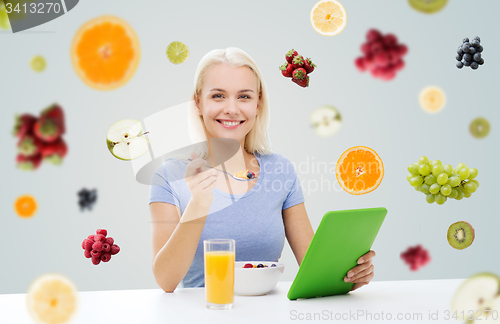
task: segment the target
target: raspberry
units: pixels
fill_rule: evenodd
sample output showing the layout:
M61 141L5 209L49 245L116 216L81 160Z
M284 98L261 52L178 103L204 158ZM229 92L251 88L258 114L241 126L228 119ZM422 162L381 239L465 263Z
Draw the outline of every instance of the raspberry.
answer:
M97 251L101 251L103 250L103 246L102 242L98 241L97 241L92 245L92 249Z
M101 251L92 250L90 253L92 257L96 257L96 258L100 257L102 253L101 252Z
M101 251L105 252L109 252L111 248L111 245L107 243L104 243L103 246L103 250Z
M85 243L87 239L84 239L82 242L82 246L81 244L83 250L84 248L85 250Z
M429 254L427 250L423 249L421 245L418 245L414 247L410 247L404 252L400 255L406 264L410 266L410 270L415 271L421 267L426 265L430 260Z
M89 239L85 239L84 244L85 242L84 248L87 252L88 251L92 250L92 247L94 243L93 241Z
M101 261L100 257L92 257L92 262L94 265L98 265Z
M109 253L106 253L102 254L100 258L102 260L100 261L106 262L110 261L111 257L111 254Z
M253 265L250 263L248 263L244 265L243 268L253 268Z
M92 256L90 251L86 250L84 252L84 256L87 258L91 258Z
M114 255L120 252L120 247L118 245L114 244L111 247L111 251L110 249L111 255Z
M107 237L104 242L109 244L110 246L114 244L114 239L111 237Z
M89 234L88 239L94 241L95 240L94 237L96 235L90 235Z
M96 232L96 234L101 234L105 236L106 238L107 234L107 230L105 229L98 229Z
M106 238L104 235L100 234L96 234L94 237L94 241L99 241L104 242Z

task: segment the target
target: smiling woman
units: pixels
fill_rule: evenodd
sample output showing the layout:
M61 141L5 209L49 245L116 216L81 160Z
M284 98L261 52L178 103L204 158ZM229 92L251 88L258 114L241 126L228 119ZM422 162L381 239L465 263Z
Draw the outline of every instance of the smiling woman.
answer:
M269 101L266 87L259 69L253 59L238 47L210 51L200 61L195 76L195 87L191 97L192 103L188 113L190 135L193 142L208 142L209 146L203 145L194 146L190 156L192 161L183 158L166 160L156 171L152 177L150 191L150 210L152 221L153 272L158 285L167 292L173 292L181 280L184 287L204 287L203 241L209 239L235 239L235 261L266 261L277 262L281 255L286 237L299 264L306 253L314 233L304 206L304 199L299 179L291 162L280 154L272 152L268 135L269 115ZM223 163L215 166L213 156L218 153L210 148L211 138L229 139L240 144L239 151ZM354 290L369 282L373 277L373 266L370 262L375 253L370 252L362 257L364 261L350 271L351 275L346 281L355 282ZM241 182L211 168L205 168L211 160L213 166L233 174L246 170L255 174L255 180Z

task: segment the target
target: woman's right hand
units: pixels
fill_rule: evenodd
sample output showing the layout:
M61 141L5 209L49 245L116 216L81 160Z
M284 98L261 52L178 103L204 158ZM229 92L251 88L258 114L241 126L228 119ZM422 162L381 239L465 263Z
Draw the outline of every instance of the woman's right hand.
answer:
M192 202L202 207L209 208L213 202L214 199L212 191L216 184L217 175L217 171L213 169L202 170L202 167L206 165L206 161L198 157L196 153L192 151L191 156L192 161L187 166L185 177L187 184L192 196L191 201Z

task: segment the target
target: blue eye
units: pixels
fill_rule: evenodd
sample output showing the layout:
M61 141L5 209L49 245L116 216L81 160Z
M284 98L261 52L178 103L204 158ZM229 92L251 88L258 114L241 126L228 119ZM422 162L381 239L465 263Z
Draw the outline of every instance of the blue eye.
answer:
M220 98L223 96L220 94L215 94L211 97L214 98Z
M246 95L242 95L241 97L247 97L245 98L243 99L250 99L250 96Z

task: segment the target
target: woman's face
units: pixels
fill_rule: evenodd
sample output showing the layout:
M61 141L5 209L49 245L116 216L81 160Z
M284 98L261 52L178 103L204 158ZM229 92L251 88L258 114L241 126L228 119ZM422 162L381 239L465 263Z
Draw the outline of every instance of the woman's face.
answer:
M205 76L204 83L197 101L197 107L198 114L203 116L204 123L210 137L215 138L229 138L239 141L243 148L246 133L247 135L254 125L256 117L259 111L259 105L260 97L257 91L257 78L249 67L232 67L226 64L218 64L210 67L207 71Z

